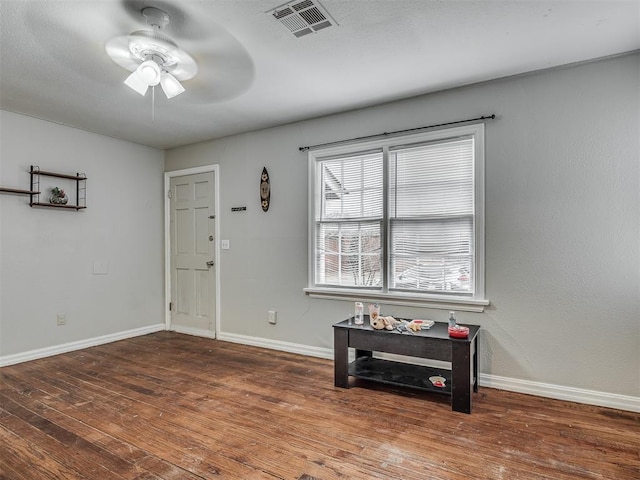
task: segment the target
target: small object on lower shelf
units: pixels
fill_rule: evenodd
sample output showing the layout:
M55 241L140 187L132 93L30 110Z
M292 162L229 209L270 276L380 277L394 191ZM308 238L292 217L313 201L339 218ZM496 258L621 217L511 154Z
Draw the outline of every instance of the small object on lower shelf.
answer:
M448 332L451 337L456 338L467 338L469 334L469 328L464 326L458 325L456 325L452 327L448 327Z
M446 382L446 378L441 376L432 376L428 378L435 387L444 388Z

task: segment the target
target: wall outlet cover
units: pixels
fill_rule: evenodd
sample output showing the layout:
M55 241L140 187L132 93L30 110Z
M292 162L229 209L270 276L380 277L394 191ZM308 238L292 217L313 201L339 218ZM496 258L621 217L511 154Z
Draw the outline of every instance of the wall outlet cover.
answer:
M93 275L107 275L109 270L109 263L106 259L102 261L95 261L93 265Z

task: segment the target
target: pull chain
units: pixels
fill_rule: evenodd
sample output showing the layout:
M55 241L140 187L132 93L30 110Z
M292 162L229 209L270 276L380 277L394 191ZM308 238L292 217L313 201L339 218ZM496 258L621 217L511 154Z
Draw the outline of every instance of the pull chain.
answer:
M152 86L152 122L156 121L155 120L155 86Z

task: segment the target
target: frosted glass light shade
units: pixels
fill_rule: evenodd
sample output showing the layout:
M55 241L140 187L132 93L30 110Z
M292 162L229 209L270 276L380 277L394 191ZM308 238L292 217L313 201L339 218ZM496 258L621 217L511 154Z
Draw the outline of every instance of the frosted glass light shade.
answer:
M184 92L185 90L181 84L174 76L167 72L163 72L161 76L160 83L163 91L168 99L172 98Z
M159 66L154 60L147 60L138 66L137 69L123 82L128 86L141 95L144 96L149 86L155 86L160 82L161 76L161 71Z
M137 70L128 76L124 83L129 87L138 93L143 96L146 94L149 85L141 80L137 74Z

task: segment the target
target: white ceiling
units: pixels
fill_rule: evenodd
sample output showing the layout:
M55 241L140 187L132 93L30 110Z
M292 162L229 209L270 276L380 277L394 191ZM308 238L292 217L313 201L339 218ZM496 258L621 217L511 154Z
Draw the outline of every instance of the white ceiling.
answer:
M482 81L640 49L640 1L596 0L515 1L397 0L319 0L339 25L297 39L267 12L283 4L284 0L136 1L110 0L0 0L0 108L163 149L375 104ZM139 12L147 5L168 11L172 22L162 31L197 60L200 71L194 79L183 82L187 92L168 101L159 90L155 97L155 121L151 120L151 93L143 98L122 83L129 73L106 56L104 45L109 39L148 27Z

